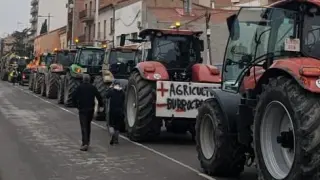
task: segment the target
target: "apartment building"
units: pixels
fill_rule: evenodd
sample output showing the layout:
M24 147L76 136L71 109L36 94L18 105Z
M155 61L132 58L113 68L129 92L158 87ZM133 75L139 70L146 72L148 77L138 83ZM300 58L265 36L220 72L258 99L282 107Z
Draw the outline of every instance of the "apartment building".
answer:
M37 28L38 22L38 10L39 0L31 0L31 7L30 12L31 16L30 21L31 26L30 31L30 37L32 41L33 39L36 35Z
M68 8L67 21L67 34L66 39L67 37L67 42L68 46L74 44L75 39L84 39L83 35L84 33L84 25L81 21L79 15L80 11L82 11L85 3L85 0L68 0L68 2L66 6Z
M38 0L38 4L37 33L36 35L39 35L41 27L44 21L47 20L48 26L48 30L51 31L65 26L67 21L67 10L68 10L66 6L67 0Z

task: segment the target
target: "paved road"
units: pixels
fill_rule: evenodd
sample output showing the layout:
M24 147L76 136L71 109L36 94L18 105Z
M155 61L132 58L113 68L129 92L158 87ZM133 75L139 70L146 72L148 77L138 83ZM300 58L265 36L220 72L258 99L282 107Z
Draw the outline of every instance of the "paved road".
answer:
M79 152L80 138L79 124L78 122L75 109L67 109L57 105L55 101L44 99L29 92L26 87L14 86L5 82L0 82L0 140L1 144L0 153L0 180L20 180L24 179L35 180L139 180L175 180L179 179L188 180L228 180L220 178L209 177L201 173L196 156L194 145L188 136L180 136L164 135L158 142L146 144L140 144L131 142L123 136L118 147L113 147L108 145L109 139L108 135L102 122L94 122L92 128L92 149L88 152ZM255 180L255 174L253 169L247 169L240 180Z

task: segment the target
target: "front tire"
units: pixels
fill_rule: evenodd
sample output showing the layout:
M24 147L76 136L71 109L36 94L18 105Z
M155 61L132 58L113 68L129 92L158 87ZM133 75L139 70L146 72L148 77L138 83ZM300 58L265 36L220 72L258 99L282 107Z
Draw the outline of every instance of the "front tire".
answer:
M56 99L58 95L59 84L60 76L58 73L53 73L49 72L48 75L48 77L46 87L46 97L48 97L50 99Z
M58 104L63 104L64 102L64 85L65 77L66 76L62 75L61 74L58 84L57 100Z
M30 73L29 78L28 84L28 88L29 90L33 91L33 81L34 81L33 77L33 73Z
M220 106L218 102L214 99L211 99L204 102L198 110L198 114L196 122L196 148L199 160L202 168L207 174L216 176L231 177L236 177L240 175L243 171L246 158L245 159L244 148L238 142L236 136L231 136L228 130L228 125Z
M143 141L153 139L159 135L160 133L162 123L159 119L155 117L155 102L156 98L155 91L155 86L154 82L148 81L143 79L138 72L133 72L129 79L127 92L125 104L126 110L125 120L127 131L128 138L134 141Z
M74 93L76 89L80 84L80 80L77 79L72 77L70 73L68 73L65 78L64 85L64 105L67 107L73 107L74 105L72 100L73 96Z
M320 120L320 116L319 112L320 106L320 98L317 94L306 91L292 79L282 76L270 79L268 84L264 86L257 105L254 123L254 146L258 171L259 180L302 180L300 179L310 180L319 179L319 171L320 165L319 161L320 153L320 142L319 138Z
M41 92L41 84L44 79L43 75L38 73L35 75L34 88L34 93L36 94L40 94Z
M40 92L41 96L45 97L46 93L46 89L47 79L47 74L42 75L43 78L41 82L41 91Z

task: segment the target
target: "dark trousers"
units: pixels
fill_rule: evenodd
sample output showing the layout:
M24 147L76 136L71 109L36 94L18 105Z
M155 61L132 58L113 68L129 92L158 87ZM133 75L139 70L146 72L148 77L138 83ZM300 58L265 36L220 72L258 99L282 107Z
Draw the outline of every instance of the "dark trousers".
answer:
M82 111L80 109L79 114L80 124L81 128L82 140L82 145L89 145L90 141L91 127L91 122L93 118L94 110L90 110Z
M15 84L17 79L17 77L12 77L12 84Z

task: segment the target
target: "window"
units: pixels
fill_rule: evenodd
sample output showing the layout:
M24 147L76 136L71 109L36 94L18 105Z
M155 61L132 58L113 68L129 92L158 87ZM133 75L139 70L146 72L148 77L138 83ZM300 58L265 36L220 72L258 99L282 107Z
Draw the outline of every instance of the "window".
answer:
M120 44L120 42L121 36L117 36L116 39L116 43L118 47Z
M95 26L96 24L94 22L93 29L93 38L95 38L95 28L96 30Z
M138 38L138 34L135 32L136 33L132 33L131 36L132 39L137 39Z
M97 38L100 40L100 36L101 38L100 33L101 33L100 28L100 22L98 22L98 30L97 28L98 34L97 32L98 36Z
M106 40L106 20L104 20L104 26L103 30L104 36L104 40Z
M110 18L110 35L114 33L114 23L113 20L114 22L113 18Z

